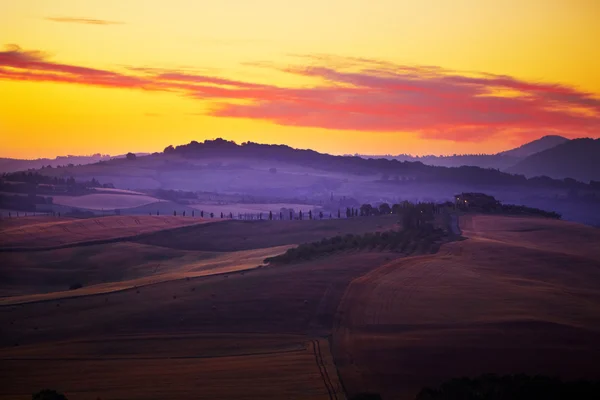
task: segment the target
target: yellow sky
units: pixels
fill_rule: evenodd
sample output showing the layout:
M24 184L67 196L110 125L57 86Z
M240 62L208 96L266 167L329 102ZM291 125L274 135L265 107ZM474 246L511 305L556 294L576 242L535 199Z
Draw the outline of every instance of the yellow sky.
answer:
M119 0L6 0L0 1L0 45L15 44L27 51L40 50L49 62L127 73L129 67L161 68L291 89L313 87L321 80L248 64L264 62L281 68L306 65L309 59L293 55L330 55L388 61L400 65L436 66L465 75L470 71L509 76L522 81L560 84L600 97L600 54L597 49L600 32L600 2L596 0L507 0L501 1L469 0L438 1L364 0L314 0L294 1L268 0L173 1ZM456 140L457 136L422 134L417 128L380 129L372 122L333 130L330 123L284 122L262 117L240 118L207 115L217 99L197 99L178 92L149 91L69 83L27 82L22 79L0 78L0 157L36 157L68 154L119 153L130 151L159 151L166 146L222 136L233 140L282 143L334 153L458 153L499 151L524 141L525 136L500 133L487 136L484 132L475 140ZM594 130L596 120L565 124L565 134L577 135L579 125ZM83 18L113 22L105 24L56 21L48 18ZM535 122L536 131L526 137L547 134L543 124ZM278 107L276 103L269 105L269 112ZM592 105L591 113L598 111L598 106Z

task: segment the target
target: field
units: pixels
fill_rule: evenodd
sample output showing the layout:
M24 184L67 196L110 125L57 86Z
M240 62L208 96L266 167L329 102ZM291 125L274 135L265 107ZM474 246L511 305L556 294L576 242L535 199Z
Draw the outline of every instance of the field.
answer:
M383 393L384 398L412 399L422 386L438 384L445 379L488 373L520 373L556 375L573 379L585 377L598 378L597 360L600 354L600 259L595 251L599 231L585 226L534 218L476 216L467 218L461 223L467 240L443 245L438 254L394 261L356 279L349 285L338 311L339 320L334 333L334 355L349 394L367 390Z
M112 193L98 193L79 196L53 196L53 202L55 204L78 208L94 210L105 210L124 209L136 207L159 202L160 200L150 196L134 194Z
M474 216L460 219L465 240L444 244L437 254L408 257L384 251L345 251L330 256L284 265L261 265L265 256L283 253L289 246L336 235L398 228L397 219L391 216L319 221L223 221L152 231L137 237L124 236L114 242L42 251L3 252L0 270L0 327L0 399L29 399L32 392L48 386L66 393L70 400L223 398L228 399L342 399L361 391L381 392L384 399L412 399L420 388L452 377L492 372L558 374L566 378L599 377L596 360L600 357L600 257L583 240L595 241L597 230L579 225L533 218ZM77 279L85 282L81 289L65 290L65 285ZM145 217L199 222L199 218Z
M19 217L19 223L15 226L11 219L3 219L0 223L0 248L43 248L72 245L90 242L111 240L173 228L204 223L209 221L196 218L192 218L165 216L108 216L108 217L85 219L57 219L50 217L32 217L35 223L29 223L29 217Z

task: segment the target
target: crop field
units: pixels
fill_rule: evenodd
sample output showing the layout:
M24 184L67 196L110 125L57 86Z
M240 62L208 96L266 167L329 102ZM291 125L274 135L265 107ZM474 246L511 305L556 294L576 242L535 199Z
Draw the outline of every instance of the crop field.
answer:
M6 379L0 399L23 400L31 398L31 387L57 387L72 399L86 400L107 399L185 399L193 398L270 399L290 398L295 399L343 399L342 392L328 348L326 340L312 340L290 335L255 335L241 336L221 334L217 335L182 335L119 337L27 348L14 354L1 352L3 359L0 368L0 375ZM46 373L37 375L31 373L31 362L26 359L35 358L37 364L45 365Z
M53 196L53 200L54 204L62 205L71 207L95 210L105 210L124 209L142 206L148 204L159 202L160 200L150 196L134 194L104 193L98 193L79 196Z
M103 398L186 399L196 396L198 392L218 398L244 398L345 399L326 340L322 339L330 330L339 301L349 281L390 259L390 253L364 252L283 267L263 267L222 274L167 281L115 292L0 306L0 325L8 327L0 339L0 375L8 379L1 392L7 398L24 398L38 388L50 385L63 391L75 400Z
M352 281L345 293L338 312L333 341L335 358L349 394L364 391L380 392L386 398L413 399L420 388L454 377L478 375L484 373L519 373L557 375L566 378L599 378L596 361L600 355L600 260L573 255L571 250L579 238L594 234L592 227L530 218L475 216L462 223L467 240L444 244L438 254L395 260ZM593 242L587 242L587 247L594 247Z
M260 267L265 258L285 252L291 246L286 246L244 251L219 253L182 251L126 242L101 245L52 250L30 254L18 253L6 253L2 257L5 264L0 271L3 281L0 285L0 295L9 297L0 297L0 305L19 304L29 302L103 294L134 288L138 290L145 286L157 284L163 282L244 271ZM69 286L76 282L84 286L75 290L68 290ZM43 261L49 259L53 262Z
M178 249L213 251L234 251L276 246L288 244L299 244L348 233L358 234L368 232L382 231L401 228L397 216L390 215L367 218L333 219L292 221L288 220L280 221L249 221L213 219L221 222L214 224L199 225L186 227L177 230L158 232L136 239L136 242Z
M75 244L85 242L122 238L172 228L205 223L207 220L180 217L164 216L109 216L87 219L56 219L52 217L40 217L40 223L30 223L26 218L24 224L15 225L11 222L8 226L0 225L0 248L16 247L31 248L39 248Z
M185 399L201 397L235 399L343 399L358 392L371 391L393 399L413 399L419 388L458 376L492 372L558 375L567 379L598 377L597 360L600 356L600 265L593 250L575 242L596 237L593 228L534 218L468 216L460 222L466 240L443 244L437 253L407 257L382 249L350 249L284 264L263 264L265 258L285 252L291 246L333 236L399 228L397 216L306 221L220 221L209 224L199 218L183 217L101 217L99 221L124 219L126 235L119 236L118 221L110 224L116 242L53 249L49 250L0 252L0 327L0 399L28 399L34 391L48 386L66 393L70 399ZM52 222L49 228L38 230L45 222L1 227L13 243L59 243L56 225L77 223L96 224L93 219ZM135 238L126 229L139 218L153 227ZM20 242L12 230L37 230L39 237ZM67 290L72 281L84 283L82 288Z

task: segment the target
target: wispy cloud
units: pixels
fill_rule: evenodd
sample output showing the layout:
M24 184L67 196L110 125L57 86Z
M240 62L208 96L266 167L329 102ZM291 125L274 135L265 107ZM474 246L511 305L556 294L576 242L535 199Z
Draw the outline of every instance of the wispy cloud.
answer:
M495 136L509 135L528 138L550 133L596 136L600 135L600 99L594 95L565 85L525 81L513 77L481 73L463 73L434 66L402 65L376 60L337 57L324 55L300 57L304 64L283 67L270 63L254 63L254 67L273 68L285 73L311 79L315 83L308 87L281 87L206 75L197 72L133 67L120 72L52 62L46 53L35 51L26 51L14 45L0 53L0 79L61 82L75 84L154 91L170 91L189 97L210 102L211 110L208 115L226 118L243 118L269 121L282 126L320 127L328 129L373 132L412 132L427 138L460 141L480 141Z
M97 19L85 18L63 17L48 17L44 19L55 22L68 23L75 23L93 25L116 25L123 24L123 22Z

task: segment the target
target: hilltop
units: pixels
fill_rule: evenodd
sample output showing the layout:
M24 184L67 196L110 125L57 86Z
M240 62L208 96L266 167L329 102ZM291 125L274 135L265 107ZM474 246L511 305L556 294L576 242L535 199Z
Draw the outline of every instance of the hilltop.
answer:
M600 139L583 138L585 139L575 139L537 153L531 155L524 159L514 166L508 169L509 172L522 174L526 176L534 176L545 175L556 179L573 178L584 182L595 181L600 181Z

